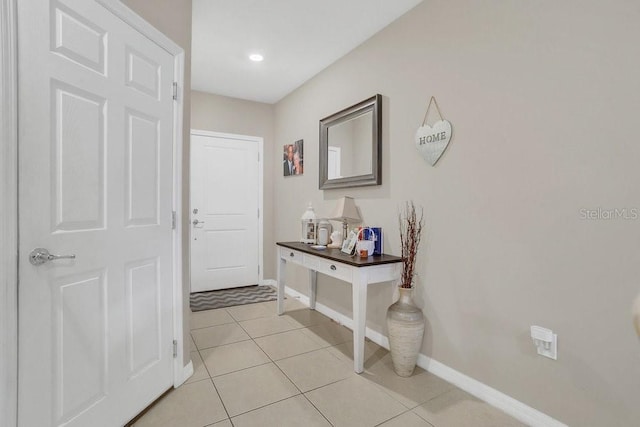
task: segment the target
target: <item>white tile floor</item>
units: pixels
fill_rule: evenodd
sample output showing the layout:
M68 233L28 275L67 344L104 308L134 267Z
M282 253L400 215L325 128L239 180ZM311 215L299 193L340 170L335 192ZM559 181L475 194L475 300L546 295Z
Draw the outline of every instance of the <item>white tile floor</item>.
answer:
M405 427L492 426L522 426L516 420L420 368L409 378L398 377L393 371L388 351L367 340L365 355L365 372L359 375L353 373L352 332L292 299L286 299L286 315L277 316L275 302L252 304L191 314L192 359L195 373L186 384L170 392L135 423L135 427L154 426L186 427L271 426L401 426Z

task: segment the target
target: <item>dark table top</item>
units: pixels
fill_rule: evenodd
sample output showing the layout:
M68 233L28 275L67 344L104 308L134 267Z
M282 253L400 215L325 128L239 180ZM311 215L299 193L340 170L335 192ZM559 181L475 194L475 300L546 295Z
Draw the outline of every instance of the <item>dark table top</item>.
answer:
M362 258L356 255L355 256L351 256L342 252L339 248L333 249L334 248L316 249L312 248L311 245L298 242L277 242L276 245L306 253L334 261L343 263L357 267L363 267L402 262L402 258L396 256L384 254L370 256L366 258Z

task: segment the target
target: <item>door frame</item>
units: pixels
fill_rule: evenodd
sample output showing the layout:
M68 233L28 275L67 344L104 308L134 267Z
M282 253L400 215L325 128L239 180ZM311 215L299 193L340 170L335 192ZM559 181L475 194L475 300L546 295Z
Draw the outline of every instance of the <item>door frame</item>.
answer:
M258 193L258 207L259 211L258 224L258 262L259 268L258 285L265 285L264 274L264 243L263 232L264 210L263 194L264 188L264 141L263 137L252 136L203 130L191 129L190 135L194 135L210 137L214 137L247 141L254 142L257 144L259 160L258 165L258 176L259 180ZM194 181L190 178L188 220L190 223L191 207L191 186ZM192 230L191 225L189 228L189 243L191 246ZM189 270L191 270L191 250L189 250ZM190 170L193 170L191 162L193 158L189 158Z
M17 0L0 0L0 71L2 75L0 86L1 119L0 124L0 163L3 173L0 180L0 296L0 344L0 425L17 426L17 392L18 386L17 373L19 368L18 349L18 255L19 251L18 230L18 132L17 31ZM182 285L182 180L184 65L184 50L170 39L118 0L94 0L172 55L174 59L174 78L178 85L178 94L173 114L173 209L176 213L176 227L173 231L173 335L177 343L177 352L173 366L173 387L181 385L193 372L193 365L185 351L183 331L184 315L183 304L185 289Z
M18 163L17 72L17 0L0 0L0 71L2 78L0 85L0 168L3 172L0 178L0 415L0 425L12 426L17 424L17 409L18 329L17 319L18 311L18 301L17 297L18 287L18 184L17 167Z

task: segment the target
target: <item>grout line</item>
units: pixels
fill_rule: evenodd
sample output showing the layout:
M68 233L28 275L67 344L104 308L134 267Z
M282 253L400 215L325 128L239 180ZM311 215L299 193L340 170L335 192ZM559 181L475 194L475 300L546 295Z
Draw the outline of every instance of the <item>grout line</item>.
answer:
M299 395L303 395L303 393L291 379L279 368L273 359L256 343L254 338L250 336L240 323L240 322L234 319L234 322L247 333L250 339L242 341L247 341L251 340L270 361L262 364L249 367L217 376L215 378L239 372L268 364L272 364L285 375L285 376L298 391L298 394L258 407L235 415L233 416L236 417L242 415L246 413L260 409L265 407L288 399ZM218 395L224 408L229 420L233 426L234 424L232 418L229 413L219 392L215 384L214 379L205 364L201 354L200 356L213 384L214 388ZM261 336L256 338L262 338ZM215 348L214 346L209 348ZM200 350L198 348L198 353Z
M234 321L228 322L219 323L217 324L200 327L190 328L190 331L195 331L208 328L219 326L226 325L230 324L235 323L235 319Z
M282 360L321 350L327 350L327 349L344 343L340 343L333 345L328 345L306 352L276 360L272 359L260 346L256 341L257 339L275 335L282 334L293 331L300 331L327 322L321 322L306 326L300 324L294 325L292 320L284 319L292 326L299 326L295 328L285 331L278 332L258 337L252 337L242 325L227 311L228 314L233 318L235 323L249 336L249 339L231 343L201 349L196 346L199 355L226 413L231 424L234 425L233 420L229 413L219 392L215 384L214 378L239 372L272 363L296 389L298 394L255 408L245 412L234 415L236 417L283 401L298 396L303 396L320 415L332 426L334 425L316 405L304 394L347 379L351 377L349 377L334 381L328 384L303 392L295 383L280 367L276 362ZM239 342L243 342L251 340L265 355L269 361L265 363L245 368L235 371L213 377L208 369L200 351L212 348L235 344ZM246 319L248 320L265 319L270 317L259 317L254 319ZM304 335L318 345L322 345L308 336ZM330 352L328 352L339 360L343 360ZM203 329L204 328L198 328L194 330Z
M251 337L247 339L244 339L239 341L231 342L211 347L205 347L199 350L210 350L216 348L226 347L238 344L249 341L252 341Z
M214 379L220 378L224 376L241 372L251 369L266 365L272 363L271 361L267 361L269 362L260 363L256 365L251 366L228 372L221 374L216 375L211 377L211 379L216 380Z
M203 381L211 380L211 378L204 378L202 379L193 381L189 383L184 383L180 386L178 387L193 385L191 384L196 384L200 382L205 382Z
M304 394L312 392L320 389L349 379L353 377L351 375L348 377L339 379L323 385L308 390L302 393L304 393ZM354 373L353 373L352 375L359 375Z
M244 415L275 404L278 403L303 395L302 393L299 393L267 404L266 404L246 411L233 416L233 418L240 417L238 416Z
M209 376L209 380L210 380L222 405L228 420L231 423L232 427L235 425L232 420L220 393L206 364L204 358L201 353L201 349L197 347L197 343L195 343L195 339L191 338L196 346L197 350L202 362L203 366L205 370ZM225 311L233 320L233 317L225 310Z
M312 405L331 426L335 426L334 425L328 418L310 399L306 394L307 392L305 393L303 393L304 398ZM339 380L339 381L343 381L344 379L343 380ZM330 383L332 384L336 383L334 382L335 383Z
M209 376L209 380L210 380L222 405L226 415L227 415L227 419L231 420L230 419L229 413L219 392L215 384L211 375L202 355L200 351L196 343L196 348L199 356L201 360L203 366L205 370ZM193 343L194 342L195 344L195 341L192 336ZM191 336L191 332L190 330L190 334ZM232 425L233 427L233 422Z
M272 362L277 368L285 377L289 381L293 384L300 393L318 412L331 426L335 426L315 405L306 395L295 382L291 379L271 357L267 355L272 361ZM322 349L317 349L316 351ZM294 355L290 357L295 357ZM283 358L279 360L284 360ZM307 353L302 353L305 354Z
M270 363L274 365L285 377L298 391L298 394L293 396L287 397L286 399L282 399L275 402L272 402L266 405L260 406L262 407L252 409L251 411L247 411L243 413L245 413L262 408L296 396L302 394L303 394L299 387L285 374L275 362L259 345L255 340L257 338L263 338L261 337L257 337L255 338L250 336L250 337L253 342L265 355L270 361ZM244 329L238 322L239 326ZM236 416L243 415L241 414L237 414ZM289 331L279 332L282 333ZM271 335L276 335L275 333Z
M430 426L435 427L431 423L414 413L412 409L408 409L408 410L390 418L381 422L375 425L377 426L374 427L378 427L390 421L400 417L408 413L411 413L419 418L420 420L424 421Z
M233 342L226 343L218 345L208 347L198 348L198 350L206 350L221 347L227 345L238 344L236 343L245 342L251 340L250 336L249 338L243 339ZM197 343L196 346L197 348Z
M275 363L283 361L300 356L319 351L328 349L328 347L321 347L319 348L307 351L293 355L273 360L274 364ZM335 355L331 355L334 356L335 358Z
M422 420L426 422L431 426L435 427L435 425L431 423L431 422L427 420L419 414L413 411L418 407L411 409L410 411L420 418Z
M274 360L265 352L267 356L277 368L294 386L313 408L326 420L329 425L334 426L334 425L327 417L309 398L292 379L282 369L276 362L276 360ZM305 354L315 351L321 350L325 350L329 347L323 347L307 352L301 354ZM304 329L308 329L310 326L305 326L307 327L297 329L297 330ZM313 340L312 340L315 344L321 345ZM298 355L289 356L294 357L301 355L299 353ZM279 360L284 360L288 358L279 359ZM308 335L307 338L312 339ZM259 346L257 342L255 344ZM345 380L343 379L338 381ZM252 338L255 341L256 340Z
M306 394L303 393L304 398L310 403L331 426L335 426L334 425L325 415L309 398Z
M267 364L272 363L277 364L277 362L283 361L292 358L317 351L323 350L328 351L329 348L334 346L322 347L297 354L278 359L272 359L260 346L254 339L249 339L247 340L239 341L234 343L226 344L220 346L204 348L200 350L208 350L232 345L237 344L242 342L253 341L258 348L269 360L269 361L255 365L239 369L232 371L214 375L205 367L212 380L216 378L250 369ZM345 361L342 359L330 352L327 352L332 356L338 360ZM204 358L201 354L199 349L198 352L204 363ZM196 382L203 380L193 381Z
M230 415L227 409L223 399L213 380L213 378L210 378L210 380L217 394L220 401L227 416L227 418L231 423L233 427L233 421L232 423Z

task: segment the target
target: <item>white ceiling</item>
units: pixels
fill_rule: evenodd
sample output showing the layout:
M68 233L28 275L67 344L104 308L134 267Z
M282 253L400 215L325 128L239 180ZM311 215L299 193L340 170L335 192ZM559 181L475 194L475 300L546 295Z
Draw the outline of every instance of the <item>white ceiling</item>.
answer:
M193 0L192 71L192 89L195 90L266 103L275 103L319 72L366 40L423 0ZM248 59L249 53L261 53L265 60L256 64Z

